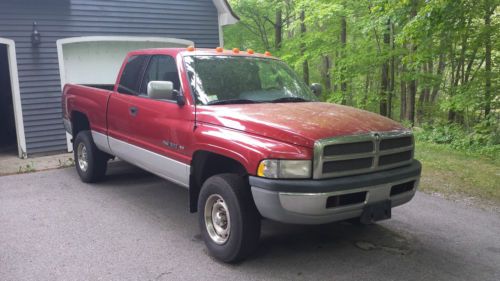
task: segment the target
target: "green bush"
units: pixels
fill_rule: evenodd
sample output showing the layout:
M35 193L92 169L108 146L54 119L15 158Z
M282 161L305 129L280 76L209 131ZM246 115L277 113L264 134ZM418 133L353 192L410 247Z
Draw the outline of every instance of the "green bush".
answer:
M470 154L475 154L488 157L496 160L500 159L500 127L498 123L491 119L487 119L468 130L456 124L425 124L418 128L414 128L415 137L417 141L444 145L454 149L466 152Z

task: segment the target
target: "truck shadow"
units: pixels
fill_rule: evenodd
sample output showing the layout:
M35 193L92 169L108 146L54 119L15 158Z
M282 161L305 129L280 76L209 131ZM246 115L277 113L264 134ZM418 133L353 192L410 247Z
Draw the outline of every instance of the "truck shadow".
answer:
M396 232L384 226L385 222L373 225L359 225L343 222L317 226L289 225L267 220L263 220L261 239L259 247L255 254L243 264L258 260L277 259L290 260L295 256L301 259L308 254L316 255L323 254L333 257L345 250L364 252L378 252L400 256L412 254L411 236L405 233ZM168 228L175 226L184 228L183 232L190 232L192 241L200 241L197 245L203 247L202 251L207 253L200 238L197 222L197 214L190 214L187 207L188 197L186 189L163 180L147 172L121 161L110 163L110 168L105 182L96 185L100 188L110 189L117 193L130 204L156 216L159 223Z

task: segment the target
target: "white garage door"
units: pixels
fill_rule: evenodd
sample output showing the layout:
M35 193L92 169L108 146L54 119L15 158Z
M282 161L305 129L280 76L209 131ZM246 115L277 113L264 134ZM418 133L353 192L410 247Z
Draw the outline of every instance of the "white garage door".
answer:
M90 37L81 37L61 39L57 41L58 56L62 88L66 83L94 85L107 84L114 84L119 70L126 54L131 51L140 49L157 48L166 48L185 47L195 44L191 41L171 38L120 37L96 36Z
M194 42L186 40L170 38L128 37L104 36L92 36L88 37L80 37L61 39L57 41L57 46L61 85L62 88L66 83L92 85L98 85L115 84L118 72L127 53L134 50L153 48L169 48L194 46ZM72 152L71 136L67 133L67 142L68 152Z

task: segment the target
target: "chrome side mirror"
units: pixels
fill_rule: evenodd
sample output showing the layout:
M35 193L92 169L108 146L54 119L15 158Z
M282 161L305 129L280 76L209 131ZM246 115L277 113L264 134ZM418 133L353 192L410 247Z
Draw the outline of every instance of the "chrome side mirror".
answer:
M172 100L173 98L172 94L173 94L174 89L173 87L173 83L169 81L151 81L148 83L147 90L147 96L152 99L155 99L160 100L165 99Z
M310 88L314 94L318 97L320 97L322 93L322 88L321 84L317 83L312 83L314 84L311 84Z

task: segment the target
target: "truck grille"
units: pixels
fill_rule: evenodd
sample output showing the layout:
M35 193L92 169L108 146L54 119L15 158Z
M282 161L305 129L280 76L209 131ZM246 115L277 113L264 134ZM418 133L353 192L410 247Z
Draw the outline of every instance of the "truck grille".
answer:
M413 159L414 145L413 135L408 131L402 132L385 132L360 135L345 136L328 139L320 140L315 143L314 158L314 179L320 179L367 173L388 169L410 164Z

